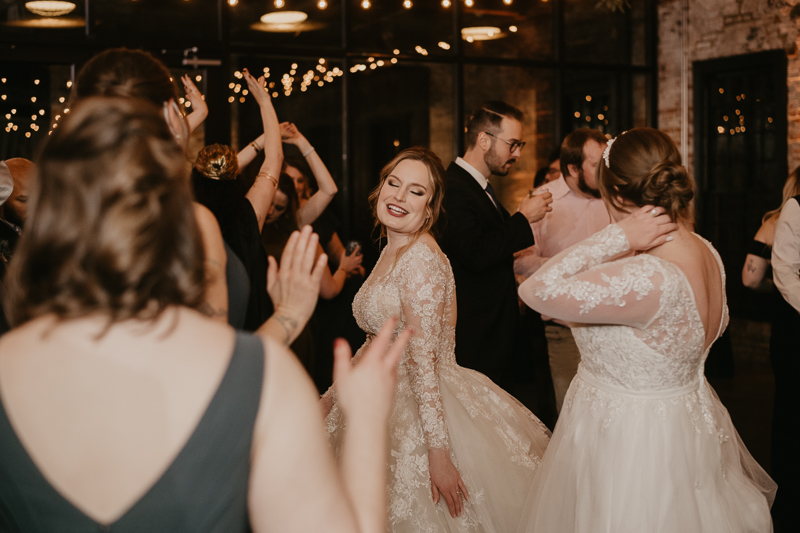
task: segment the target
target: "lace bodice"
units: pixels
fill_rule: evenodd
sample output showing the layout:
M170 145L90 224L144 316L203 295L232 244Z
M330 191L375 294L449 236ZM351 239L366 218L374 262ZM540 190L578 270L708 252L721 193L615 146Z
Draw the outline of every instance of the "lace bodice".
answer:
M354 298L353 311L358 324L371 338L391 316L399 317L396 334L406 328L412 328L413 336L399 365L399 375L408 377L417 402L426 443L429 448L449 448L439 388L438 366L455 364L455 290L452 271L448 260L440 251L418 241L404 253L389 272L382 276L370 275Z
M635 392L654 392L680 388L697 381L702 373L707 352L704 348L705 333L688 280L676 265L651 255L642 254L613 261L609 260L629 250L629 244L622 229L614 224L557 255L532 277L520 286L520 296L528 305L544 314L572 322L572 331L582 354L581 367L601 382ZM727 305L723 305L723 316L717 337L727 325ZM719 256L710 244L706 242L717 260L721 271L724 295L724 272Z

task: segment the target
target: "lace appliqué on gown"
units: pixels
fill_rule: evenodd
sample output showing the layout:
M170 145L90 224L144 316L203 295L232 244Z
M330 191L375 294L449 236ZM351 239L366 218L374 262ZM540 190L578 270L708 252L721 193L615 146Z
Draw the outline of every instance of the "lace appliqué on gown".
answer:
M549 438L549 431L530 412L481 374L458 366L455 360L455 286L449 262L442 252L418 241L405 252L390 271L382 276L371 275L354 298L353 311L358 324L368 335L368 340L353 359L355 365L364 349L386 320L393 316L399 317L395 335L408 326L415 332L398 367L398 383L395 405L389 421L390 451L388 470L389 527L391 531L437 533L450 531L475 532L512 530L516 523L528 487ZM450 450L451 459L467 485L470 497L460 518L451 518L443 497L437 506L432 503L428 453L429 448ZM514 495L487 494L483 487L485 478L501 475L510 468L525 470L527 475L517 475L508 490ZM329 438L338 457L345 422L335 402L326 422ZM497 498L504 498L506 508L498 511ZM486 445L495 457L486 457Z
M731 532L770 531L769 503L774 499L775 484L742 445L729 416L703 375L706 335L688 279L676 265L646 253L612 261L630 248L624 233L618 225L612 225L556 256L520 287L520 295L533 308L547 315L571 321L572 332L582 354L579 370L568 391L550 447L559 452L545 455L527 505L530 513L519 532L585 532L692 531ZM722 315L717 338L728 324L727 304L724 298L725 274L718 253L705 241L719 265L722 284ZM638 501L633 508L625 502Z

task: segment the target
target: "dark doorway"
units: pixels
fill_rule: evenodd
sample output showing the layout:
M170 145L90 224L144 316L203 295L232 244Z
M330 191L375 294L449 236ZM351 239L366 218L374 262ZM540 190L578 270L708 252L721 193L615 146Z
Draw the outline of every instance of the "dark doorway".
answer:
M763 214L780 206L782 188L787 175L787 59L783 50L776 50L694 63L694 105L695 175L698 187L696 228L699 233L711 241L720 253L728 275L727 292L731 315L761 320L767 315L758 295L745 289L739 279L749 243L760 226Z

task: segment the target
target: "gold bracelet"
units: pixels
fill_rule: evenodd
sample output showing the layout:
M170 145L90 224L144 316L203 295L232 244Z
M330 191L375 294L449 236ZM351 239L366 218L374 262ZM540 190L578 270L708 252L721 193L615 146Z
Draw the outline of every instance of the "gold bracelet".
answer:
M256 153L256 154L260 153L263 149L264 148L260 147L254 141L250 143L250 145L254 150Z
M274 185L277 190L278 186L278 180L269 173L265 171L260 171L257 176L257 178L261 176L266 176Z

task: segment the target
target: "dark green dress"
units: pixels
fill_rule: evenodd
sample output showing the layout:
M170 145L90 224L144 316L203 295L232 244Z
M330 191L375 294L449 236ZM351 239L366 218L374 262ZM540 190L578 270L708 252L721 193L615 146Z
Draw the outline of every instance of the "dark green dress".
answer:
M75 507L50 485L33 462L16 435L0 401L0 532L48 532L71 533L100 531L164 533L243 532L248 530L247 501L252 434L261 396L264 367L263 345L258 337L239 332L232 358L220 385L190 438L172 463L154 485L120 518L111 524L99 524Z

